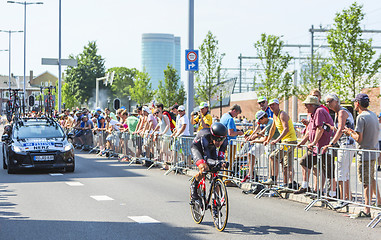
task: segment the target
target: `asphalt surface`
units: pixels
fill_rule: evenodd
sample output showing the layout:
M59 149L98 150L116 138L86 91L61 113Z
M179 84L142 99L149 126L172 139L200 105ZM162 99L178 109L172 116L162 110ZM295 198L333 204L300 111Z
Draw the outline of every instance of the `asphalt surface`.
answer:
M140 165L128 166L115 160L98 157L92 154L82 153L76 155L76 171L72 173L48 172L26 172L8 175L5 169L0 171L0 239L93 239L238 239L381 239L381 224L374 229L366 228L370 219L351 219L343 214L315 207L308 212L304 212L305 205L287 200L265 197L255 200L253 195L246 195L236 188L228 188L230 208L229 222L224 232L219 232L214 228L211 215L207 212L203 222L198 225L192 219L188 202L189 198L189 176L171 174L164 177L164 171L155 168L148 170Z

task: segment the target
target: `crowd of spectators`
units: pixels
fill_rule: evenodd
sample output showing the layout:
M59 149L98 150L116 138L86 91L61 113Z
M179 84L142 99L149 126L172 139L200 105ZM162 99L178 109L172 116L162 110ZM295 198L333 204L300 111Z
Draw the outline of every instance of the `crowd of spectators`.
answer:
M339 209L347 206L352 199L352 195L350 187L350 170L356 151L357 153L357 174L359 182L363 184L365 204L371 206L373 194L376 198L376 206L381 206L381 199L374 176L376 165L376 160L381 158L376 152L357 151L355 149L372 150L381 150L381 114L378 116L368 109L370 101L368 95L363 93L359 94L353 99L354 109L358 114L356 120L348 109L340 105L340 98L334 93L330 93L325 96L326 106L321 104L321 92L314 88L303 103L308 114L308 118L300 121L305 127L303 131L304 135L301 140L297 141L295 127L287 113L279 109L279 99L272 99L268 102L265 97L259 97L258 103L261 110L256 113L255 118L257 124L250 135L245 136L245 141L250 143L251 147L248 153L249 173L242 182L253 179L253 167L256 157L263 156L264 150L260 144L269 145L269 178L263 184L272 185L277 184L279 175L278 169L280 164L283 171L283 187L290 189L295 189L294 194L325 192L325 196L341 199L334 209ZM293 179L294 169L293 163L297 158L302 169L302 182L298 183ZM306 151L303 156L296 156L295 147L305 147ZM357 217L370 217L370 208L366 207ZM314 190L308 186L311 169L313 169L314 183ZM320 185L321 189L317 189L317 177L322 177L323 181ZM318 154L321 154L321 169L317 169ZM281 143L280 147L274 149L274 144ZM331 109L333 117L329 114ZM377 171L381 170L379 165Z

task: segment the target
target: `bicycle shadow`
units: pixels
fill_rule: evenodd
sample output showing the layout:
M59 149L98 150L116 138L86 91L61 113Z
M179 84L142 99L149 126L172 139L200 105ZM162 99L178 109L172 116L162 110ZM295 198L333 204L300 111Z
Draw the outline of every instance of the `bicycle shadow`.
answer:
M228 222L224 232L231 234L252 235L270 235L268 234L285 235L297 234L302 235L318 235L322 234L321 232L317 232L313 230L302 228L289 227L277 226L245 226L241 224L235 223L230 223ZM214 227L214 226L213 222L203 222L203 224L208 225Z

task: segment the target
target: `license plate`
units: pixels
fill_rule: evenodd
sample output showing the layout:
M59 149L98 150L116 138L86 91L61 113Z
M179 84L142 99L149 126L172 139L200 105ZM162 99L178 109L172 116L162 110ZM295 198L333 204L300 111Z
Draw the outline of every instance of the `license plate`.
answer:
M45 155L41 156L34 156L34 161L50 161L54 160L54 155Z

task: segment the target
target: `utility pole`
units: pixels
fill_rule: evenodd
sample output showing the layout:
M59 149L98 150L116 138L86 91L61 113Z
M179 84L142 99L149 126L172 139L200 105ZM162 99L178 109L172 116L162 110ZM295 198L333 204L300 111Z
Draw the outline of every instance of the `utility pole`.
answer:
M188 36L188 49L194 49L194 0L189 0L189 15ZM192 71L188 71L188 81L187 102L187 113L190 118L190 114L193 110L194 94L194 72ZM193 131L194 131L193 127L189 127L190 133L190 135L193 135ZM191 121L192 120L188 121L191 122Z
M313 79L314 75L313 73L314 69L313 63L314 55L314 27L313 24L310 30L311 34L311 80Z
M239 93L241 93L241 89L242 77L242 54L241 52L239 57L240 61L240 73L239 77L240 75L239 88Z

